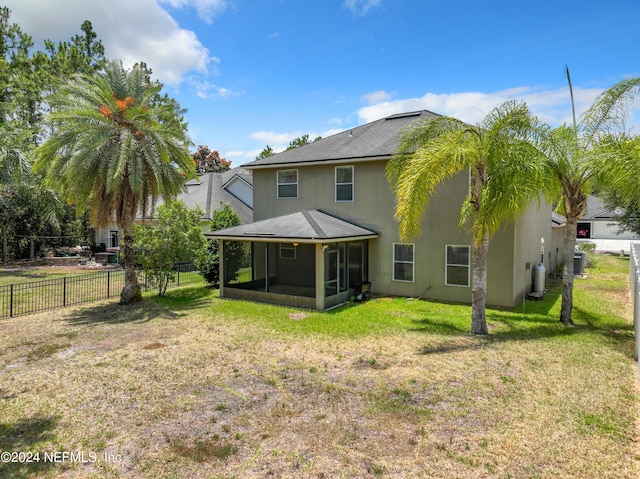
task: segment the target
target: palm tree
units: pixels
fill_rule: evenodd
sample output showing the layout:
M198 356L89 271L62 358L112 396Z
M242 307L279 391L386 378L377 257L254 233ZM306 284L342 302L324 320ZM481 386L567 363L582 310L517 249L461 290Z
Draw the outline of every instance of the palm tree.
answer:
M531 127L531 117L525 104L509 100L494 109L477 128L450 117L441 117L425 122L415 123L401 133L398 151L387 167L387 177L395 192L397 201L395 215L400 225L400 237L405 240L420 233L420 222L437 187L456 174L470 171L471 181L469 194L463 204L460 215L460 228L467 227L473 235L473 252L472 315L471 334L488 335L485 311L487 276L487 258L490 238L503 223L514 220L527 208L533 198L541 196L544 170L536 159L536 152L525 139Z
M560 322L566 325L573 324L572 316L574 267L573 262L577 233L577 222L585 214L587 196L592 190L597 178L604 175L609 179L609 184L617 176L624 175L628 176L630 170L622 171L621 153L610 145L614 132L623 132L625 117L633 100L640 90L640 77L623 80L601 94L581 117L577 122L573 102L573 92L569 70L565 69L570 91L573 115L572 125L563 125L554 129L546 125L539 125L536 134L532 138L533 143L543 156L545 164L551 174L555 189L559 194L559 209L566 217L562 295Z
M176 195L182 190L185 178L194 177L194 165L188 150L189 143L183 122L176 118L180 113L175 103L160 97L161 84L149 81L145 66L137 65L130 70L124 69L120 61L111 61L106 64L104 72L96 75L79 75L64 83L50 98L53 113L48 116L53 126L53 135L37 150L36 171L45 171L49 182L57 187L69 201L77 203L80 208L89 206L92 220L98 226L108 224L114 216L124 235L125 284L120 297L121 305L141 300L141 295L134 268L132 225L137 212L141 210L143 218L159 196L167 199Z

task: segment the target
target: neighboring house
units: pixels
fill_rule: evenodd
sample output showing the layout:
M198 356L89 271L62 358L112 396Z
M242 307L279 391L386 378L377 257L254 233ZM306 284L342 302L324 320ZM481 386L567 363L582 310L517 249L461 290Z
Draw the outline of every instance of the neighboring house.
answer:
M422 222L422 236L406 241L400 241L397 223L394 218L395 196L386 180L385 167L396 150L397 133L414 121L437 117L427 110L391 116L242 166L253 172L254 222L210 233L222 242L220 297L238 298L292 305L323 310L343 302L359 291L363 282L374 293L461 302L471 302L471 235L459 229L459 211L469 189L469 173L459 174L442 185L432 199ZM561 234L553 234L551 206L545 204L538 208L536 201L515 223L506 225L490 242L487 304L510 307L519 302L532 288L533 267L542 261L547 269L559 261ZM231 242L242 242L243 248L228 248ZM234 256L239 250L247 252L242 260Z
M203 212L202 221L204 230L208 232L209 224L212 218L212 212L219 208L221 202L229 204L238 215L242 223L250 223L253 219L253 208L252 176L250 172L240 167L237 167L221 173L207 173L195 180L191 180L185 183L186 190L176 198L184 202L188 208L199 207ZM101 228L96 228L96 243L103 243L108 248L118 248L122 238L120 230L115 223ZM154 224L153 211L147 215L146 223ZM137 217L136 222L141 223L143 218ZM161 199L156 203L156 207L163 203Z
M624 212L621 208L616 208L612 211L606 208L601 200L594 196L589 196L587 200L587 210L585 214L577 223L577 236L578 240L595 239L634 240L640 239L635 233L627 231L623 231L618 219Z

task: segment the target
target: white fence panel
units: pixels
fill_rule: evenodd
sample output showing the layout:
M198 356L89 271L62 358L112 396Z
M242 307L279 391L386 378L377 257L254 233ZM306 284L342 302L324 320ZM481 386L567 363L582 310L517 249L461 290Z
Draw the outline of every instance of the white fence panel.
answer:
M635 358L637 362L640 355L640 243L632 243L631 246L629 267L630 285L633 304L634 336L635 334ZM638 379L640 379L640 360L638 363Z

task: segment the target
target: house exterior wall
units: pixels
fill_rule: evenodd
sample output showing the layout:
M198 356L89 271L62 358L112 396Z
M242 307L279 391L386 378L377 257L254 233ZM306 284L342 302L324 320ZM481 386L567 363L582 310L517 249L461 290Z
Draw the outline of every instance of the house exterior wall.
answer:
M385 177L386 160L372 160L341 164L354 166L354 200L347 202L335 202L335 164L272 167L253 170L254 187L254 222L309 209L319 209L378 232L380 237L369 241L369 280L373 282L372 292L376 293L462 302L471 302L471 286L446 286L446 245L471 246L471 236L459 229L459 210L468 191L469 178L467 173L457 175L437 190L421 223L422 235L405 242L414 244L414 281L398 281L393 279L393 245L400 242L397 222L394 218L395 197ZM547 206L538 210L537 205L513 225L508 225L494 236L490 242L487 303L499 306L512 306L521 300L523 291L531 286L532 270L525 274L526 262L540 262L540 238L545 237L545 244L551 244L551 213ZM277 198L277 170L298 169L298 198Z
M551 205L544 203L540 204L532 203L524 214L515 221L511 227L513 231L513 264L512 291L514 304L520 301L524 295L532 291L534 272L534 268L540 264L544 264L547 275L551 269L551 263L555 258L554 240L552 236L551 219Z
M280 244L278 244L277 253L276 269L279 280L287 284L292 284L302 286L311 287L315 287L315 245L309 244L302 244L295 247L295 258L283 258L280 252Z
M240 179L235 178L226 186L226 190L232 194L241 201L249 207L253 207L253 198L252 187Z
M549 275L554 273L564 262L564 246L565 226L560 227L552 227L551 236L551 248L548 249L549 261L549 269L547 272Z

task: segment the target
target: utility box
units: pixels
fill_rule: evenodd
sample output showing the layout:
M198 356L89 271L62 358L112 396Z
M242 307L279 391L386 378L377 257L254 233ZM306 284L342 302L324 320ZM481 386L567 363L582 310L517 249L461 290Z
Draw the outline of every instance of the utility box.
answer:
M532 293L544 293L546 275L545 268L544 264L539 264L534 268L533 275L533 288Z
M586 262L586 253L582 251L577 251L574 255L574 276L581 275L581 276L585 274Z

